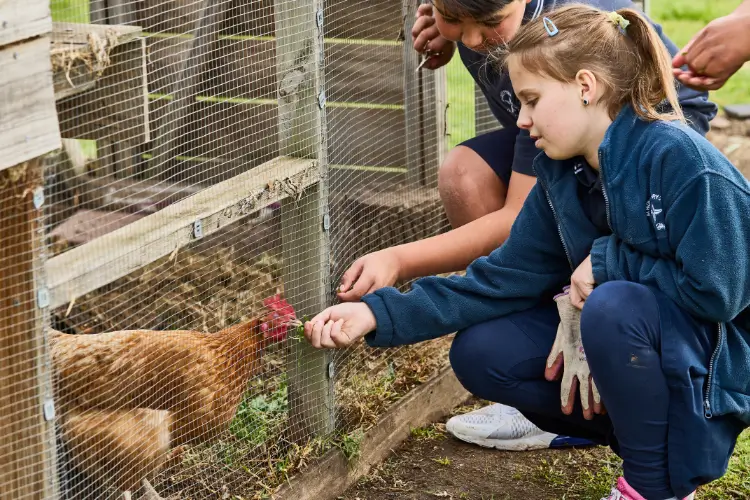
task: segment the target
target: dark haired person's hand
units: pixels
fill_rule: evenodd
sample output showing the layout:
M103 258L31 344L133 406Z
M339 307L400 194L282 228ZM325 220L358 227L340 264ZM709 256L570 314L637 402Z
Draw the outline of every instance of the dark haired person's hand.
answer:
M417 18L411 32L414 48L418 53L431 55L423 67L433 70L437 69L447 64L451 59L455 50L455 43L441 36L437 27L435 19L433 15L433 8L431 4L423 4L418 7L416 16Z
M721 88L732 75L750 59L750 0L747 0L729 15L715 19L699 32L674 58L672 62L674 75L682 84L697 90L715 90ZM680 69L687 64L687 70Z

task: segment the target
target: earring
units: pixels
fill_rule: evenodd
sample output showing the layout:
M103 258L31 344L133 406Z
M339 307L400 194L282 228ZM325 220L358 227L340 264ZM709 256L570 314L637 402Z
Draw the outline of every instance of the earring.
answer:
M583 104L584 106L588 106L589 104L589 100L585 98L583 98Z

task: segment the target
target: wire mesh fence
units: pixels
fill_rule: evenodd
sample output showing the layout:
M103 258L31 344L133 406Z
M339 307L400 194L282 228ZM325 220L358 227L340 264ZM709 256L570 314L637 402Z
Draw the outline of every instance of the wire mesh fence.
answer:
M1 214L4 229L22 240L3 244L2 274L8 311L2 341L0 382L4 416L0 497L86 499L124 498L265 498L302 466L336 446L355 459L361 436L395 401L447 364L447 339L413 347L374 351L361 346L332 354L312 350L300 336L298 323L334 301L335 290L345 269L364 254L442 232L448 227L436 189L438 167L446 150L446 72L422 71L408 35L418 1L203 0L183 1L53 0L49 60L62 147L26 166L28 171L4 170L4 200L24 199L24 211L12 204ZM44 201L36 205L30 201L36 188L43 187Z
M312 350L300 336L298 324L334 301L336 288L344 272L359 256L434 235L449 229L437 190L437 171L449 147L496 126L457 57L444 70L424 71L409 38L419 0L179 0L53 0L49 58L62 148L36 160L2 171L0 275L4 309L0 351L0 498L141 499L266 498L302 466L336 446L355 460L362 435L398 399L446 365L450 338L395 349L373 350L363 346L327 353Z

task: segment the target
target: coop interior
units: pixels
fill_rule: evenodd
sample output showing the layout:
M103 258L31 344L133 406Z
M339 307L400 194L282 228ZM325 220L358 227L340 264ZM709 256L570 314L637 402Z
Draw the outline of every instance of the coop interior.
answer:
M360 255L437 234L449 228L437 192L437 169L449 143L445 71L421 71L408 34L419 0L195 0L55 0L30 3L27 13L0 5L0 13L40 20L51 13L51 27L10 42L0 37L0 61L17 62L16 95L35 90L49 80L51 119L18 101L13 106L22 123L56 123L62 141L30 160L3 171L1 219L9 232L20 235L2 250L5 332L0 345L0 359L12 361L0 369L0 408L8 422L0 452L16 465L0 470L0 498L121 499L265 499L313 460L335 448L356 456L357 439L397 401L446 365L449 339L396 349L374 350L361 346L338 352L313 351L301 335L298 325L333 301L341 275ZM27 51L45 64L23 66ZM22 211L11 201L34 196ZM22 126L10 140L24 143ZM3 271L25 265L23 274Z

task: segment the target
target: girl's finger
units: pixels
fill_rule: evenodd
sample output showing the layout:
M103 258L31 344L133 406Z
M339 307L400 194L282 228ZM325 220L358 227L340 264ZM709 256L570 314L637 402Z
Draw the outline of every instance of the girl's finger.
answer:
M342 276L339 288L339 293L343 293L349 290L353 283L357 280L361 273L364 267L362 260L357 260L348 268Z
M313 326L315 325L309 321L305 322L303 333L304 331L304 335L309 342L311 342Z
M311 338L311 343L313 347L318 349L321 348L321 336L324 325L322 321L316 321L313 328Z
M571 305L579 309L582 309L584 300L578 286L576 282L572 281L570 291L569 289L570 299Z
M329 321L325 326L321 335L321 348L332 349L337 347L335 343L332 339L332 333L334 326L337 322Z
M349 338L346 333L342 331L344 320L340 318L333 326L331 333L331 339L333 343L336 348L347 347L350 343Z

